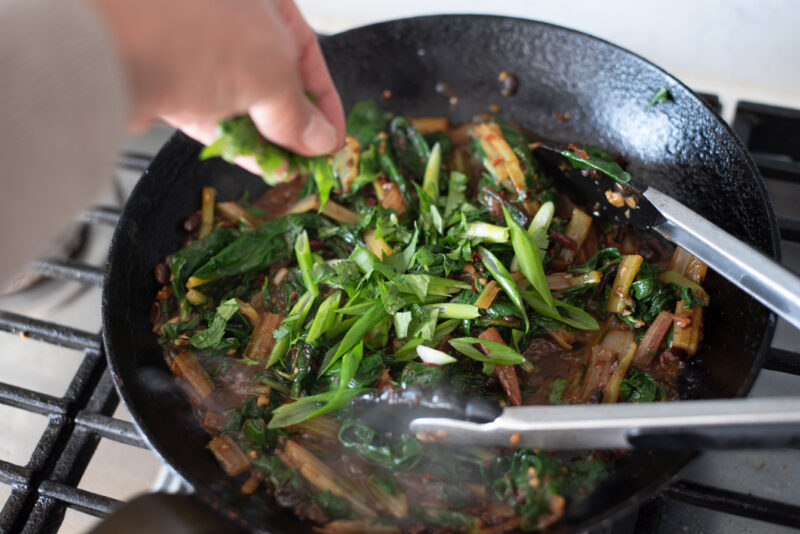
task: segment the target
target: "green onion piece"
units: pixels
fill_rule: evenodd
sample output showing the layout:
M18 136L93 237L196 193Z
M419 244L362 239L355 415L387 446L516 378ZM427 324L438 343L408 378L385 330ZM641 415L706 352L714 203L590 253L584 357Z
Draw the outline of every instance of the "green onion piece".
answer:
M528 230L529 234L533 235L537 230L547 230L551 223L555 210L555 206L552 201L548 201L543 203L532 220Z
M468 289L472 286L462 281L436 276L428 276L429 281L427 289L427 294L431 295L444 296L459 292L464 289Z
M401 361L413 359L416 354L416 347L424 343L434 346L439 345L445 338L457 328L461 321L456 319L451 319L441 322L436 326L432 340L426 340L422 337L418 337L410 339L401 347L394 352L395 358Z
M449 319L470 320L479 317L480 311L478 307L470 304L452 303L437 303L425 306L424 307L425 311L430 311L438 308L439 312L438 318Z
M556 310L549 308L539 293L529 290L522 290L521 294L526 303L536 312L547 317L557 320L574 328L582 330L598 330L599 326L596 320L589 313L582 309L563 302L559 300L555 300Z
M365 277L369 277L374 270L389 279L392 279L397 274L394 269L385 263L381 262L379 258L361 245L357 245L351 254L349 259L354 262L365 275Z
M406 311L404 312L399 312L395 313L393 318L394 322L395 332L396 336L401 339L407 337L408 333L408 329L413 317L411 311Z
M554 312L556 312L554 300L549 288L538 248L530 236L510 215L504 206L503 212L510 231L512 246L519 262L520 270L533 287L542 297L546 305Z
M527 231L531 236L533 241L538 248L540 253L540 258L544 259L549 243L547 232L555 212L555 204L551 201L546 201L539 209L533 219Z
M416 351L416 347L427 341L421 337L417 337L415 338L409 339L406 343L394 352L394 356L396 359L401 361L413 359L417 355Z
M311 308L315 298L311 292L307 292L302 295L291 309L288 317L281 322L281 327L286 326L290 328L299 329L301 328ZM282 358L286 352L290 347L291 341L288 335L277 340L274 346L265 368L269 368Z
M363 357L363 343L359 343L344 354L339 377L339 384L336 390L299 399L294 402L281 406L274 411L268 427L272 429L290 426L320 415L343 408L347 405L354 396L362 391L361 389L349 389L349 383L354 376Z
M478 247L477 251L481 256L481 261L485 267L489 270L493 277L504 290L514 305L521 313L524 319L526 333L529 328L529 324L520 291L510 273L494 255L490 251L483 247Z
M354 316L360 315L370 308L373 305L370 301L361 303L345 306L338 309L336 313L341 315ZM354 299L351 299L351 303Z
M379 300L373 303L370 309L360 316L348 331L344 335L336 352L329 358L327 356L320 367L320 376L326 372L328 368L346 353L363 340L367 333L387 316L383 303Z
M334 323L336 319L336 312L340 303L342 294L340 291L336 291L327 298L320 306L309 328L306 340L309 343L314 343L319 337L327 332Z
M318 295L318 287L312 275L311 270L313 263L307 231L304 230L296 239L294 247L297 261L300 268L303 280L307 290L315 297Z
M525 359L522 355L510 347L500 342L487 340L471 337L452 338L448 342L452 347L462 354L478 361L504 365L515 365L523 363ZM475 344L481 344L490 354L490 356L485 355L482 351L474 347Z
M439 178L441 163L441 148L438 142L432 148L426 165L422 187L425 192L431 198L434 203L438 201L439 197Z
M463 235L468 238L476 238L491 243L507 243L509 240L509 229L503 227L487 223L479 222L474 222L466 224L466 229Z
M336 338L337 336L346 331L358 320L358 316L349 317L348 319L342 319L340 315L337 312L337 319L334 323L328 330L325 334L327 338L332 339Z

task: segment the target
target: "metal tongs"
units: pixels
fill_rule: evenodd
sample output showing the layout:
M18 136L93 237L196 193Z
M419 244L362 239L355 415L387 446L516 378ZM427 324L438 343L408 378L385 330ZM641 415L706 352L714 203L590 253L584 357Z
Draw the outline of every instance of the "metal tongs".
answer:
M735 237L668 195L636 178L623 185L598 172L592 177L583 176L575 168L553 174L560 177L559 184L577 204L596 207L597 211L621 224L629 224L642 229L651 229L673 243L682 247L705 263L717 273L728 280L795 327L800 329L800 278L790 271L748 244ZM622 192L635 200L633 209L624 203L621 207L612 206L603 192L610 190ZM562 161L557 154L562 148L541 144L539 154L553 166Z
M642 403L508 407L496 419L484 423L447 418L417 418L410 421L409 429L420 438L456 444L507 446L550 450L601 449L623 449L684 450L794 447L800 445L800 398L760 398L756 399L708 400Z
M800 445L800 398L766 398L579 405L503 407L494 402L479 398L467 398L449 389L441 388L432 391L412 386L385 390L360 396L353 400L352 408L365 423L386 432L403 432L409 430L422 440L454 444L518 447L551 450L609 449L684 450L796 447Z

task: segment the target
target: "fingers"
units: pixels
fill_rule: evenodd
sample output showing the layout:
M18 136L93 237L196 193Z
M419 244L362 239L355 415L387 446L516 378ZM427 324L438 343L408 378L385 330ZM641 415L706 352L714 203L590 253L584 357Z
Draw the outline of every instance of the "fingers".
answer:
M318 98L317 105L335 128L340 137L339 142L343 142L344 132L344 114L341 101L332 80L315 34L302 16L295 4L290 0L280 0L279 5L279 12L296 41L301 53L299 62L300 76L305 88Z
M305 155L313 155L331 152L338 148L339 136L335 129L321 112L306 96L299 79L292 81L284 80L281 91L273 97L251 107L249 111L255 125L266 138L292 151Z
M278 0L275 5L279 16L294 39L299 51L298 71L303 88L313 94L317 100L316 105L333 127L337 135L337 148L344 142L345 122L343 107L338 93L333 83L316 36L312 29L307 23L292 0Z
M217 121L212 119L204 120L185 121L175 117L166 116L162 118L169 124L181 130L189 136L206 145L211 144L217 137Z

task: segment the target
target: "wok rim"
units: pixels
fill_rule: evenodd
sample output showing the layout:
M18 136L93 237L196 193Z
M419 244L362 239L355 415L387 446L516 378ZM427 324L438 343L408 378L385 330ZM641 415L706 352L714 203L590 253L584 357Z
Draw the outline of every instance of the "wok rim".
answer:
M685 84L662 68L640 55L604 39L585 32L538 20L510 16L464 13L448 13L407 17L372 23L330 35L320 36L320 44L324 47L325 41L364 31L373 31L403 23L435 19L500 20L549 28L557 32L563 32L613 48L661 74L665 80L682 88L707 111L743 159L765 204L772 250L768 255L777 261L781 259L781 245L776 215L765 181L748 150L733 130L714 109L711 105ZM222 499L218 494L178 467L165 446L159 442L158 433L152 431L136 406L134 395L127 390L117 359L113 336L109 331L114 305L107 297L115 279L114 263L118 256L117 248L122 225L118 223L110 244L103 286L102 309L102 329L103 343L110 372L116 389L140 434L151 451L188 485L201 500L240 526L265 532L273 532L268 525L259 525L240 512L240 508ZM678 479L688 463L699 456L699 451L685 452L672 469L663 471L636 493L580 522L567 525L557 524L546 532L576 532L610 522L639 507L670 483ZM770 312L753 364L734 398L747 396L763 366L777 323L776 315ZM160 149L132 191L120 218L120 223L125 220L130 200L136 197L144 179L159 160L171 156L165 153L173 143L188 137L178 130Z

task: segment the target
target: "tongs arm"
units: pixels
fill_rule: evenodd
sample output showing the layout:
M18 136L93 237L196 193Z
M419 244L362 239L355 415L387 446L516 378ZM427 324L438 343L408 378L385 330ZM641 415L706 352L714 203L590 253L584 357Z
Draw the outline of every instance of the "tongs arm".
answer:
M713 400L554 406L532 406L508 408L494 421L482 424L453 419L437 418L420 418L412 420L409 429L421 439L451 443L516 447L551 450L606 449L627 449L638 448L668 450L703 449L774 448L800 445L800 398L762 398L754 399Z

